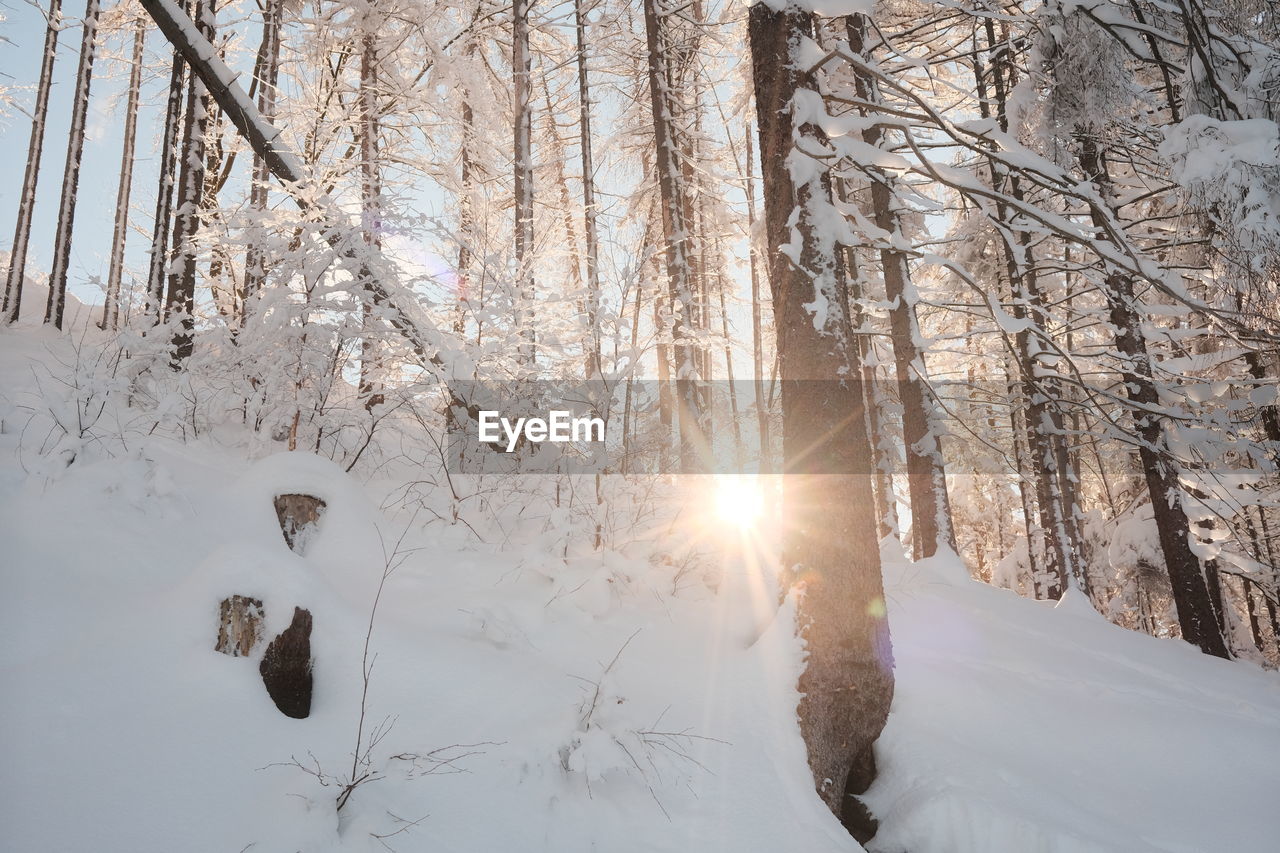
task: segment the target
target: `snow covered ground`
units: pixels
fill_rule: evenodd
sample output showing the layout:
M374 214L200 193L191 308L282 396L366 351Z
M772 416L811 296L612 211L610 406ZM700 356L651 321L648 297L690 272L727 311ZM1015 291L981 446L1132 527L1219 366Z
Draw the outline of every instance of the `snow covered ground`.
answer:
M691 574L663 556L662 539L602 556L556 536L561 517L550 503L502 507L477 531L395 508L389 497L400 482L386 471L367 483L308 453L280 453L249 461L241 444L217 434L186 443L153 435L115 446L83 445L74 464L38 459L32 360L56 370L60 340L30 330L0 335L0 720L0 848L17 851L451 851L704 851L824 853L859 849L814 796L794 713L800 656L788 608L761 611L770 582L733 536L707 538L713 565ZM898 678L894 709L881 744L881 776L869 797L883 829L869 849L886 853L1266 852L1278 848L1274 798L1280 771L1280 679L1251 665L1206 658L1187 645L1124 632L1073 600L1055 608L969 581L954 558L911 565L887 547L886 576ZM263 599L272 636L300 605L314 613L315 698L309 719L286 719L270 702L253 661L213 651L218 601L234 592ZM361 710L362 652L380 577L399 541L370 638L373 665L361 749L380 731L363 771L377 774L335 812L339 781L351 774ZM305 557L289 551L276 524L271 498L284 491L312 491L329 504Z

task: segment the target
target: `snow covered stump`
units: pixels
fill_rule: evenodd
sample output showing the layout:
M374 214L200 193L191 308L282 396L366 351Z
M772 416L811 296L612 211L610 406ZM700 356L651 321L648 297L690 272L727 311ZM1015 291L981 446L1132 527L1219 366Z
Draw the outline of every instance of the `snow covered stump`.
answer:
M309 717L313 685L310 640L312 617L308 610L296 607L291 624L268 645L259 667L261 676L270 696L280 711L288 717L300 719Z
M262 600L247 596L233 595L221 601L218 637L215 646L215 651L232 656L249 656L261 639L264 616Z
M326 502L318 497L304 494L282 494L275 497L274 505L284 538L291 550L300 555L304 554L311 534L326 507Z

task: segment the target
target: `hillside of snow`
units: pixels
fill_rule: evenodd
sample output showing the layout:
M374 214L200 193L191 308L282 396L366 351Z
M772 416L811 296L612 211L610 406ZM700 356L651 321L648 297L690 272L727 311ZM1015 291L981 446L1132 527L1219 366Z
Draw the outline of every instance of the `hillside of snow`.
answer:
M441 495L426 489L422 511L399 499L414 472L390 466L359 476L305 452L250 452L234 429L181 440L160 433L78 442L71 453L50 453L50 411L67 392L68 340L30 329L0 335L0 685L1 847L16 851L321 853L325 851L701 851L831 853L860 849L815 797L795 716L801 656L788 603L777 609L767 554L769 530L704 533L695 491L671 489L655 531L604 553L572 535L548 477L494 487L486 508L453 524ZM1056 607L970 581L954 556L912 565L887 544L885 573L898 679L893 710L879 749L880 777L868 798L883 827L868 849L885 853L1204 853L1276 850L1275 792L1280 775L1280 678L1251 664L1207 658L1188 645L1125 632L1071 598ZM300 605L314 615L315 697L309 719L285 718L266 696L255 661L214 652L218 602L233 593L262 599L272 637ZM303 556L287 548L272 509L273 496L293 491L320 495L328 506ZM346 780L368 774L340 812L334 802ZM680 558L697 539L699 561ZM366 696L360 673L372 661Z

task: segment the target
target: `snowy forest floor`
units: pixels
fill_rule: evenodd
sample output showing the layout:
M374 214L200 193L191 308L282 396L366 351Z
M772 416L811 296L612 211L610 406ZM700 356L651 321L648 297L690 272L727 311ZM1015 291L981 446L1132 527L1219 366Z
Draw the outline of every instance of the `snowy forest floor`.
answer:
M557 535L562 519L550 501L494 499L488 527L423 520L389 500L411 475L388 467L366 482L309 453L277 453L253 461L231 431L184 442L156 435L82 448L73 464L36 453L45 436L31 425L65 386L34 382L33 362L57 376L66 341L30 328L0 335L0 582L1 847L16 851L459 851L704 851L824 853L859 849L814 796L794 712L800 657L789 607L760 609L771 595L767 575L735 539L710 537L697 572L667 558L663 538L600 554ZM1280 678L1251 664L1214 660L1179 642L1158 640L1112 627L1078 598L1053 606L970 581L954 556L913 564L886 545L886 582L898 685L870 802L883 827L869 849L886 853L1209 853L1276 849L1274 796L1280 777ZM309 719L282 717L263 689L255 661L214 652L218 601L232 593L262 598L272 637L300 605L314 614L315 699ZM336 782L351 772L361 710L363 644L386 556L406 529L371 632L372 669L361 752L378 733L365 770L378 773L335 812ZM309 490L329 505L304 557L289 551L273 516L272 497Z

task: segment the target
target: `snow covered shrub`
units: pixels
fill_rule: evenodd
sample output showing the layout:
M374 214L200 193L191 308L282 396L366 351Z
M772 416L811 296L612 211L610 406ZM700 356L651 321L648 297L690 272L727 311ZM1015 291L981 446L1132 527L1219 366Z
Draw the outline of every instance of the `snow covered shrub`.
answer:
M1204 212L1212 219L1218 233L1240 251L1233 253L1234 258L1247 259L1251 272L1260 274L1280 263L1280 129L1274 120L1263 118L1225 121L1196 113L1167 129L1159 153L1170 162L1172 179L1187 193L1194 208Z
M622 645L595 680L583 679L585 696L578 710L577 726L569 740L559 751L560 765L565 772L579 776L590 793L593 785L621 777L639 780L666 815L655 788L684 785L694 771L705 770L691 749L699 742L724 743L718 739L683 730L669 730L663 726L666 710L646 725L640 712L614 684L613 675L621 657L639 632L638 628Z

